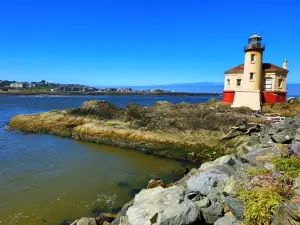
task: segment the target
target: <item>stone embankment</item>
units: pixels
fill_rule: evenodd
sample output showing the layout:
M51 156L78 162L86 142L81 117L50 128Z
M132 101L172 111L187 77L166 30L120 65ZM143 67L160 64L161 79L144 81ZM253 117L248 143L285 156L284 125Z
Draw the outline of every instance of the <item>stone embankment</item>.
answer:
M134 199L125 205L115 218L106 214L102 214L97 218L83 218L76 221L71 225L155 225L211 224L218 225L269 225L300 225L300 115L293 118L286 118L285 122L262 126L260 132L252 133L246 142L240 144L237 148L237 154L233 154L222 156L213 161L204 163L197 169L193 169L179 181L165 186L162 181L151 181L146 189L135 195Z

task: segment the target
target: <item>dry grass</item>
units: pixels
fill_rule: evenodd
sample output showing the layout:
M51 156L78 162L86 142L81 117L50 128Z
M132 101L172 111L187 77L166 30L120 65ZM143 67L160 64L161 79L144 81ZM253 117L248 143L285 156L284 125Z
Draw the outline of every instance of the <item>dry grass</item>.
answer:
M218 157L224 153L224 148L219 145L219 138L223 135L221 132L204 130L190 131L173 131L168 132L158 131L149 131L134 129L130 128L130 123L117 120L99 120L92 117L82 116L76 116L70 115L63 111L53 111L49 112L32 115L18 115L10 120L10 126L18 130L29 132L42 133L49 133L61 136L99 143L113 145L138 149L146 152L177 159L187 159L191 161L200 161L213 159Z
M296 100L293 100L295 101L280 103L269 103L264 105L262 110L264 114L277 114L281 116L291 117L296 115L296 114L300 112L300 101Z

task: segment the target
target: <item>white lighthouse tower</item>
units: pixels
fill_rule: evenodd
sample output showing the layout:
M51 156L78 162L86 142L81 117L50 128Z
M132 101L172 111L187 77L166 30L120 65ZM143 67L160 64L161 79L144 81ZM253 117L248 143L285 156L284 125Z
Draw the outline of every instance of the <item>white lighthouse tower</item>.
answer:
M263 77L263 53L265 49L265 45L261 43L262 39L258 34L254 33L248 40L248 45L244 49L245 54L244 67L244 71L240 90L236 90L234 99L233 103L233 107L247 106L255 110L260 110L262 102L261 95L261 91L263 84L262 85Z
M287 67L287 60L284 60L282 67L276 65L271 63L263 63L263 53L265 49L265 45L261 43L262 38L255 33L248 39L248 43L244 48L245 56L244 63L236 66L226 71L225 72L224 88L223 92L222 101L228 103L232 104L232 107L246 106L254 110L260 110L263 103L268 103L285 102L287 93L286 87L288 70Z

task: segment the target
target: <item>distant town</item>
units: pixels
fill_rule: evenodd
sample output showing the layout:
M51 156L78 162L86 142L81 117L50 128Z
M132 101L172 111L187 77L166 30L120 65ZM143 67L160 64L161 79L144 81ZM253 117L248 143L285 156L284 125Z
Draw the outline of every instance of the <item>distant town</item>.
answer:
M32 91L36 92L40 91L41 92L75 92L73 93L87 92L91 93L92 92L140 92L161 93L165 91L162 89L136 90L131 89L133 88L122 88L124 87L116 88L97 88L85 85L75 84L63 84L47 82L48 81L43 80L39 82L21 82L4 80L0 80L0 91L3 92L28 92Z

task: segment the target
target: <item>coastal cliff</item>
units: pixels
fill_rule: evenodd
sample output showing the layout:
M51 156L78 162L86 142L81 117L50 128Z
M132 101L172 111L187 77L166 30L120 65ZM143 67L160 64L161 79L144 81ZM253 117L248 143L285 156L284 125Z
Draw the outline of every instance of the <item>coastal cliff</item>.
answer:
M251 139L237 147L237 154L225 155L213 161L204 163L197 169L193 169L180 180L172 184L166 185L160 180L149 182L148 188L135 195L134 199L125 205L116 217L106 213L102 213L96 218L82 218L72 223L72 225L152 225L178 225L189 224L239 225L300 225L300 116L292 118L287 118L284 122L270 125L263 126L260 132L256 132Z
M168 102L159 102L147 107L135 104L129 104L123 109L115 106L105 101L94 101L85 101L82 106L78 108L62 110L56 110L43 113L28 115L18 115L10 120L9 126L15 129L26 132L44 133L48 133L71 138L103 144L115 145L117 146L131 148L157 155L180 160L186 160L199 163L214 159L234 150L234 145L241 140L239 136L244 133L237 130L229 135L222 139L230 130L233 127L243 126L249 124L262 124L269 123L265 119L253 116L251 109L247 108L232 108L227 104L212 100L207 103L195 104L184 103L176 104ZM243 141L247 141L247 137Z

